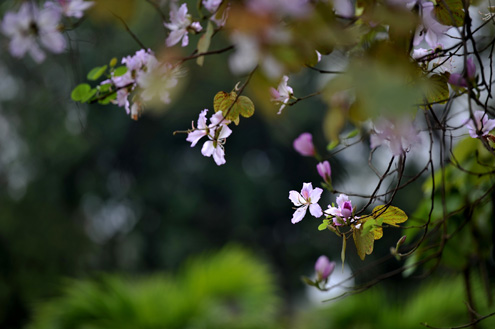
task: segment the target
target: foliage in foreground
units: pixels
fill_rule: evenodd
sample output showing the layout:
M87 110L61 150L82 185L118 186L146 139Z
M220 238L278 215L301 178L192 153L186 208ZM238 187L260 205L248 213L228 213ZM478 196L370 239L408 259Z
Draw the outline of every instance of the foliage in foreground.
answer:
M41 304L36 310L34 320L27 328L32 329L62 329L155 328L276 328L276 313L279 303L276 293L275 278L266 265L241 248L235 247L226 247L221 252L192 260L176 275L157 274L146 278L126 278L116 275L105 275L93 280L74 280L67 282L62 296Z

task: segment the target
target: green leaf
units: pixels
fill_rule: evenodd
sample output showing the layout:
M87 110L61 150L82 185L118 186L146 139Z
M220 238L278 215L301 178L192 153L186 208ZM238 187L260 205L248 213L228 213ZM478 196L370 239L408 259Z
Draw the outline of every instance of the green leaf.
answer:
M383 223L388 224L392 226L399 227L395 224L406 222L408 218L404 211L396 207L392 206L379 205L374 208L372 214L372 218L379 219L383 221Z
M107 65L103 65L105 66L97 67L93 68L87 75L87 79L93 81L99 79L105 72L107 68Z
M365 234L362 234L362 230L357 229L353 229L353 238L356 246L357 252L362 261L366 257L364 256L372 254L374 243L374 236L373 232L369 232Z
M332 142L328 144L327 149L329 151L333 150L336 147L340 144L340 141L339 140L336 140L332 141Z
M127 69L128 70L126 66L120 66L114 69L116 70L113 71L113 75L116 77L124 75L124 74L127 73Z
M435 74L428 78L424 87L424 93L426 98L426 102L432 104L430 103L435 103L442 104L446 103L449 98L449 89L447 84L450 74L451 73L445 73L443 74Z
M359 129L355 129L349 133L346 137L346 139L349 139L354 137L358 135L359 133Z
M209 21L207 27L206 31L200 38L198 42L197 49L198 53L203 53L208 51L214 31L214 27L211 21ZM204 62L204 56L199 56L196 61L199 66L202 66Z
M313 281L307 277L303 276L301 277L303 278L301 278L304 283L310 286L314 286L317 287L317 284Z
M82 103L89 101L97 92L97 89L95 88L91 89L87 92L87 93L81 100Z
M459 27L463 25L464 21L465 13L463 9L463 4L462 0L437 0L437 4L435 7L435 14L437 21L444 25L451 26Z
M318 226L318 230L321 231L326 230L328 226L329 222L329 220L324 220L323 223L322 223Z
M343 239L341 255L342 266L343 268L345 260L346 244L346 237L347 236L343 235Z
M98 86L98 90L100 93L104 93L109 91L112 85L113 84L108 83L106 84L100 85Z
M115 92L113 92L106 97L98 101L99 104L106 105L110 103L111 101L116 99L117 95L117 93Z
M239 122L239 116L241 115L246 118L247 118L253 115L255 110L253 102L249 98L245 96L239 96L238 98L235 92L226 93L221 91L216 94L214 98L214 108L215 112L222 111L225 118L232 121L237 125Z
M91 91L91 87L90 85L86 83L82 83L75 87L71 93L71 96L72 100L82 102L82 100L86 98L87 96Z

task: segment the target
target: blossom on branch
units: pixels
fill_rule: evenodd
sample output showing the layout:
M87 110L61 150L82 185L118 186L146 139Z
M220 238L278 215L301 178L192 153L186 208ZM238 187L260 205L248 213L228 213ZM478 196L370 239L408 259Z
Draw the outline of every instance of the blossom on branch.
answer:
M475 111L473 114L475 121L471 120L467 123L467 126L469 131L469 135L473 138L478 138L483 136L487 136L495 127L495 119L489 119L487 114L483 111Z
M340 226L346 224L348 224L353 221L351 218L354 210L352 204L347 195L341 194L336 198L337 207L331 206L329 205L327 210L324 211L325 215L334 216L333 221L335 226Z
M170 23L164 23L164 26L171 31L169 35L166 40L166 45L170 47L178 43L182 38L182 47L187 46L189 42L188 35L188 31L191 30L197 32L201 31L202 27L198 22L191 23L191 17L188 13L187 5L184 2L179 9L173 4L172 9L170 12Z
M225 139L233 132L227 125L231 122L225 119L221 111L214 114L210 119L210 125L207 125L206 120L207 108L200 113L197 123L197 127L188 133L187 141L191 143L191 147L194 147L202 137L207 136L209 140L204 143L201 151L204 156L209 157L213 156L215 163L219 166L226 163L225 157L225 153L223 145L225 144Z
M294 149L300 154L304 156L315 156L316 152L312 141L312 136L311 134L306 132L307 133L302 133L299 137L294 140L293 145Z
M277 114L281 114L282 111L292 96L293 94L293 89L289 86L287 84L289 77L284 75L276 90L273 86L270 90L272 98L272 101L277 103L281 103L281 106Z
M303 187L300 193L294 190L289 192L289 198L296 207L298 207L294 213L291 222L294 224L299 222L303 219L306 214L308 206L310 211L311 215L317 218L321 217L323 214L322 210L319 204L317 203L319 200L323 191L321 188L313 188L311 183L303 183Z
M14 57L21 58L28 52L37 63L41 63L46 57L44 52L39 45L41 45L47 50L53 53L60 53L64 51L65 47L65 40L58 28L60 18L60 14L58 11L48 7L41 10L33 4L29 2L24 2L17 13L11 12L6 13L1 23L1 30L6 36L10 38L9 51Z

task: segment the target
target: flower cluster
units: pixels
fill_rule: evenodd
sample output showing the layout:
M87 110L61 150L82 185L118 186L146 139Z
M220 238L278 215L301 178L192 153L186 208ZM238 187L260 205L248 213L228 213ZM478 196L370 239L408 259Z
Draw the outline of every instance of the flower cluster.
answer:
M180 72L178 68L168 63L160 63L150 50L141 49L132 56L127 56L123 58L121 62L127 67L126 73L118 76L114 75L109 79L102 82L100 85L104 85L111 84L116 91L117 97L113 102L121 107L125 107L127 114L130 114L132 119L136 120L142 110L143 104L153 98L158 98L165 104L170 104L170 90L177 85ZM142 91L132 99L132 105L129 99L131 95L138 87Z
M308 208L309 208L311 215L318 218L325 214L327 218L332 218L335 226L349 225L355 222L355 220L359 218L354 216L354 209L347 195L341 193L337 198L337 208L333 205L328 205L328 210L322 211L321 207L318 203L321 197L323 190L319 188L313 188L312 183L303 183L303 187L300 193L294 190L289 192L289 198L296 208L291 221L294 224L300 222L306 214Z
M203 145L201 152L204 156L209 157L213 155L213 158L216 164L220 166L226 163L224 147L225 139L233 132L227 125L231 122L225 119L222 112L218 112L211 116L209 125L207 124L206 115L208 111L207 108L200 113L197 123L197 127L194 127L188 134L186 140L191 143L191 147L194 147L202 137L207 136L208 140Z

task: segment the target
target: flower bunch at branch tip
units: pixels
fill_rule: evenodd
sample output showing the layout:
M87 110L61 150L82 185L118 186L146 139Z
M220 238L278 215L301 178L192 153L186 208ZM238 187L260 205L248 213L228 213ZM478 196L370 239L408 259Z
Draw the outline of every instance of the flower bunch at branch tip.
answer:
M208 140L203 145L201 152L204 156L208 157L212 156L216 164L220 166L226 163L224 146L226 138L233 132L227 125L231 122L225 119L221 111L211 116L209 125L207 125L206 115L209 110L205 109L200 114L197 123L197 127L194 127L188 134L186 140L191 143L191 147L194 147L202 137L207 136Z
M327 210L324 211L324 214L328 216L333 217L333 225L338 226L348 225L355 222L358 218L353 216L354 212L354 207L353 209L352 203L349 199L347 195L341 194L336 198L337 207L329 205Z

